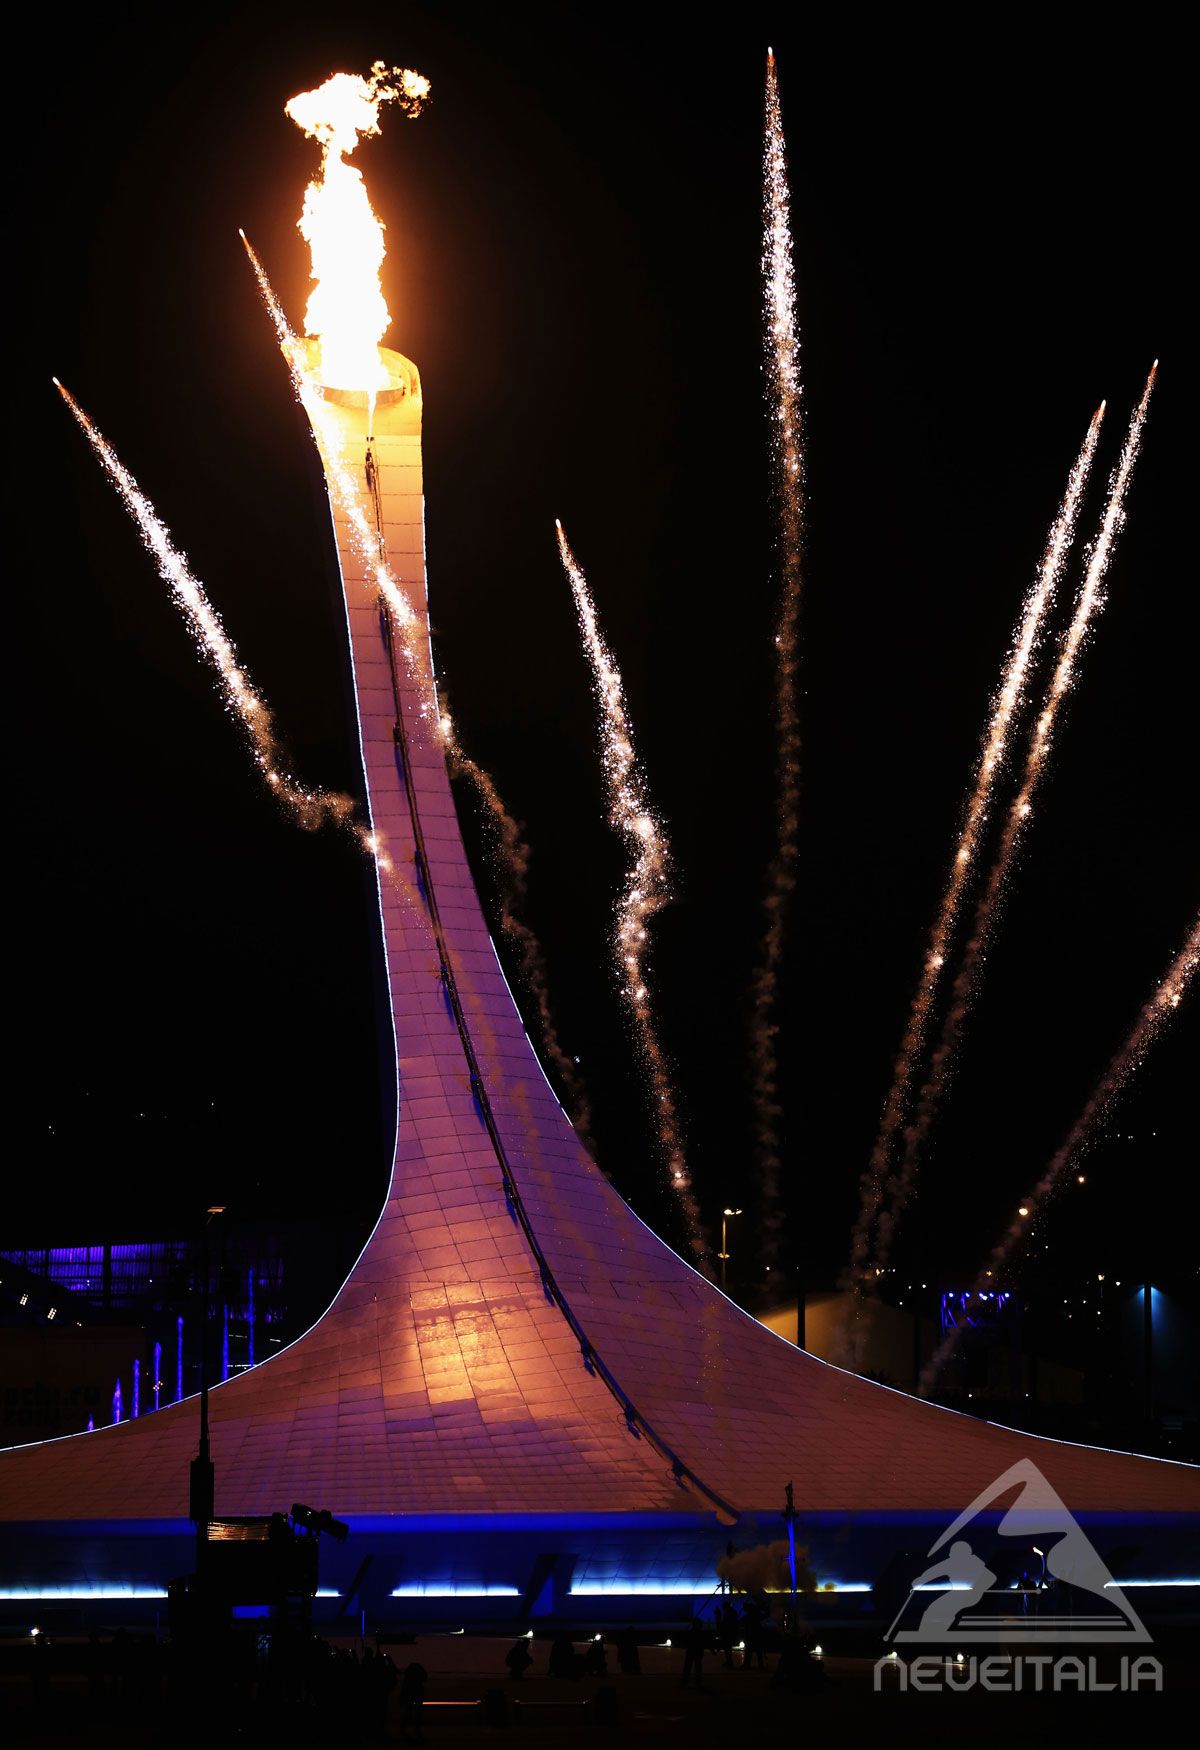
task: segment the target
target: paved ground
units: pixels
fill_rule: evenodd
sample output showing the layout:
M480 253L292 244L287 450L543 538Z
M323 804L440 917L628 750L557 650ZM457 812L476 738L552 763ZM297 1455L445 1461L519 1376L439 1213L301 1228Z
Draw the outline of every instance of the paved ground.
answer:
M731 1750L750 1742L777 1747L843 1740L848 1733L884 1745L1012 1747L1014 1734L1035 1746L1071 1736L1078 1750L1160 1727L1171 1690L1192 1714L1199 1686L1196 1662L1185 1648L1164 1650L1165 1693L997 1694L981 1690L933 1694L900 1693L891 1680L883 1694L874 1691L870 1660L824 1658L825 1681L811 1693L793 1694L772 1686L773 1672L726 1671L710 1656L701 1691L680 1687L678 1649L643 1648L643 1675L564 1681L545 1676L547 1647L537 1645L534 1671L518 1686L504 1677L503 1655L512 1642L434 1635L392 1651L398 1666L417 1656L430 1674L423 1740L435 1750L482 1750L498 1740L510 1750L577 1750L580 1739L706 1750ZM316 1728L300 1717L262 1719L251 1706L237 1705L201 1726L196 1708L185 1709L157 1694L123 1698L90 1690L85 1677L58 1675L36 1705L30 1676L12 1671L0 1681L0 1743L15 1750L57 1750L86 1744L105 1750L162 1750L195 1743L357 1746L399 1742L397 1712L393 1706L386 1737L363 1737L351 1721ZM508 1698L508 1726L490 1727L480 1714L449 1704L475 1701L496 1688ZM603 1687L612 1691L609 1726L598 1693Z

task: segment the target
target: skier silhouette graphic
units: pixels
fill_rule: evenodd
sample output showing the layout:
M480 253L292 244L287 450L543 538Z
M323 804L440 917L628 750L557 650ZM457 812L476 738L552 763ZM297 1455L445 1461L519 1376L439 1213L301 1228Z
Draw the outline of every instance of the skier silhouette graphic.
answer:
M1029 1459L1021 1459L995 1480L949 1525L929 1550L930 1566L918 1576L884 1638L904 1642L932 1643L953 1636L975 1642L1030 1643L1055 1639L1092 1640L1110 1645L1123 1641L1147 1643L1152 1639L1094 1546L1047 1479ZM1007 1572L1012 1558L1034 1549L1044 1562L1035 1595L1038 1609L1028 1612L1028 1593L1013 1585L997 1589L997 1577L961 1534L968 1530L986 1536L1000 1558L997 1565ZM926 1586L938 1592L913 1628L898 1628L917 1591ZM977 1609L989 1591L996 1593L990 1611Z
M913 1581L912 1591L942 1581L947 1589L929 1604L922 1617L918 1631L922 1639L938 1639L949 1634L959 1614L979 1602L996 1580L996 1576L974 1552L965 1540L959 1539L952 1544L948 1552Z

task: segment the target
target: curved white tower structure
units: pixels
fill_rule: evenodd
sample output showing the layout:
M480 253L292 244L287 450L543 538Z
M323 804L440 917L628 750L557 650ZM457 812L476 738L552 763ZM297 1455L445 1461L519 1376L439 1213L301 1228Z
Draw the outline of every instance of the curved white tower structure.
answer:
M399 1117L389 1196L367 1245L329 1310L307 1334L268 1361L211 1392L217 1513L260 1514L308 1499L380 1537L432 1527L513 1533L534 1525L541 1559L552 1520L573 1526L572 1545L602 1547L606 1526L623 1549L686 1527L702 1573L731 1536L753 1542L778 1515L789 1479L810 1544L826 1529L919 1514L951 1519L1020 1458L1031 1458L1076 1515L1127 1515L1147 1525L1200 1510L1200 1473L1187 1467L1038 1440L931 1406L826 1365L785 1343L727 1300L636 1219L586 1154L542 1073L490 941L458 829L441 738L420 673L384 611L353 529L333 494L333 524L343 584L365 781L372 823L396 869L379 881L380 924L395 1040ZM0 1582L36 1583L30 1569L50 1558L64 1577L86 1541L100 1569L105 1547L138 1548L145 1569L151 1531L167 1539L178 1572L198 1418L195 1398L113 1428L0 1454ZM326 395L349 471L427 638L419 382L406 362L387 354L396 387L379 396L368 468L365 397ZM524 1595L537 1562L513 1543L511 1584ZM329 1161L330 1174L354 1173L354 1161Z

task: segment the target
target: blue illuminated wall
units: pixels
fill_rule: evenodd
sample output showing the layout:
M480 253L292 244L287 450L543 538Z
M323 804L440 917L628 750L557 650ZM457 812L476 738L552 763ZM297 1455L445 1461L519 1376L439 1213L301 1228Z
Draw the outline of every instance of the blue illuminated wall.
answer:
M368 1627L408 1630L465 1627L505 1632L560 1623L581 1630L635 1623L673 1626L712 1608L719 1584L715 1566L731 1540L738 1549L771 1542L785 1533L781 1515L746 1516L731 1530L707 1514L448 1515L350 1520L350 1537L341 1545L323 1539L317 1620L330 1628L366 1613ZM185 1521L149 1521L135 1534L128 1526L82 1523L68 1533L63 1526L5 1526L0 1533L0 1621L23 1621L32 1605L98 1610L105 1620L154 1622L171 1578L190 1570L195 1552L191 1528ZM822 1589L804 1605L811 1620L871 1624L878 1605L871 1588L897 1573L916 1574L946 1522L942 1514L823 1514L800 1519L796 1536ZM1080 1516L1084 1530L1119 1577L1146 1588L1145 1611L1167 1615L1195 1609L1200 1598L1200 1559L1194 1523L1168 1514L1132 1522L1120 1516ZM976 1522L998 1525L999 1513Z

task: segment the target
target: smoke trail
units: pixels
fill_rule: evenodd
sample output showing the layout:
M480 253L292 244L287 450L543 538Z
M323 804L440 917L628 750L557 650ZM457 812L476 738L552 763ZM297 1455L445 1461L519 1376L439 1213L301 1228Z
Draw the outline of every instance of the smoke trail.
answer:
M1079 507L1091 470L1105 408L1102 402L1091 422L1048 537L1035 579L1028 591L983 736L980 753L941 904L932 927L920 977L911 1005L874 1147L861 1182L861 1206L853 1232L849 1264L842 1278L843 1289L859 1285L884 1195L885 1177L909 1096L913 1075L966 885L973 870L996 781L1004 767L1010 731L1026 697L1026 683L1073 539Z
M1107 1116L1112 1103L1141 1064L1153 1043L1182 1001L1191 980L1200 967L1200 916L1196 918L1184 946L1166 975L1140 1013L1134 1027L1109 1064L1067 1136L1032 1191L1022 1200L1017 1217L990 1252L987 1265L979 1272L973 1292L984 1289L996 1272L1009 1264L1026 1243L1046 1203L1060 1185L1066 1171ZM921 1374L920 1391L927 1390L952 1354L958 1340L958 1331L949 1332Z
M269 709L250 682L218 615L154 508L101 432L57 377L53 382L116 488L183 615L199 650L215 670L228 707L238 717L248 734L253 760L273 792L289 807L300 825L313 829L326 820L346 825L356 806L349 796L304 787L282 767L279 743Z
M797 684L797 643L801 600L804 491L800 370L786 153L775 59L768 49L765 98L763 288L781 576L779 617L774 639L777 742L776 846L768 866L760 959L751 984L750 1064L761 1209L761 1248L764 1264L777 1258L781 1225L779 1198L781 1104L775 1012L787 906L796 884L800 754Z
M971 935L965 947L938 1045L932 1055L927 1079L921 1088L912 1124L906 1129L904 1152L898 1173L889 1186L892 1207L879 1219L875 1260L882 1267L889 1254L897 1222L911 1194L923 1149L950 1077L956 1050L978 986L981 967L1000 905L1007 875L1033 807L1033 800L1049 760L1057 714L1074 681L1084 640L1105 599L1101 586L1125 515L1124 502L1138 451L1158 368L1155 360L1140 401L1133 413L1119 460L1111 476L1100 529L1088 551L1085 576L1029 746L1021 786L1011 806L984 892L977 905Z
M388 563L377 504L368 513L359 481L343 460L340 433L319 388L301 363L301 348L262 265L243 230L239 232L290 372L295 392L314 430L335 504L349 522L356 549L387 608L410 678L416 687L419 716L443 746L452 772L461 771L477 786L495 826L502 874L502 927L516 951L522 976L537 1009L543 1048L557 1072L576 1130L590 1144L591 1113L580 1076L558 1037L550 1001L548 980L540 941L517 913L525 898L529 851L491 776L460 747L450 716L439 708L429 640L403 586Z
M648 924L669 899L667 845L662 827L649 808L638 769L620 674L601 633L587 582L559 521L556 525L561 561L573 593L599 706L602 766L608 798L610 823L627 844L632 860L616 915L612 946L621 989L631 1012L655 1104L657 1130L669 1179L683 1212L690 1246L701 1264L707 1259L707 1248L687 1166L677 1105L666 1057L659 1042L651 1004L646 963Z
M578 1134L590 1145L592 1115L587 1095L576 1066L559 1041L550 1005L548 978L541 943L519 914L526 901L530 850L519 825L507 810L489 773L463 752L451 733L448 718L442 717L447 730L451 774L461 774L472 782L489 814L494 829L501 874L501 928L515 950L521 979L535 1002L543 1045L569 1105L572 1122Z

